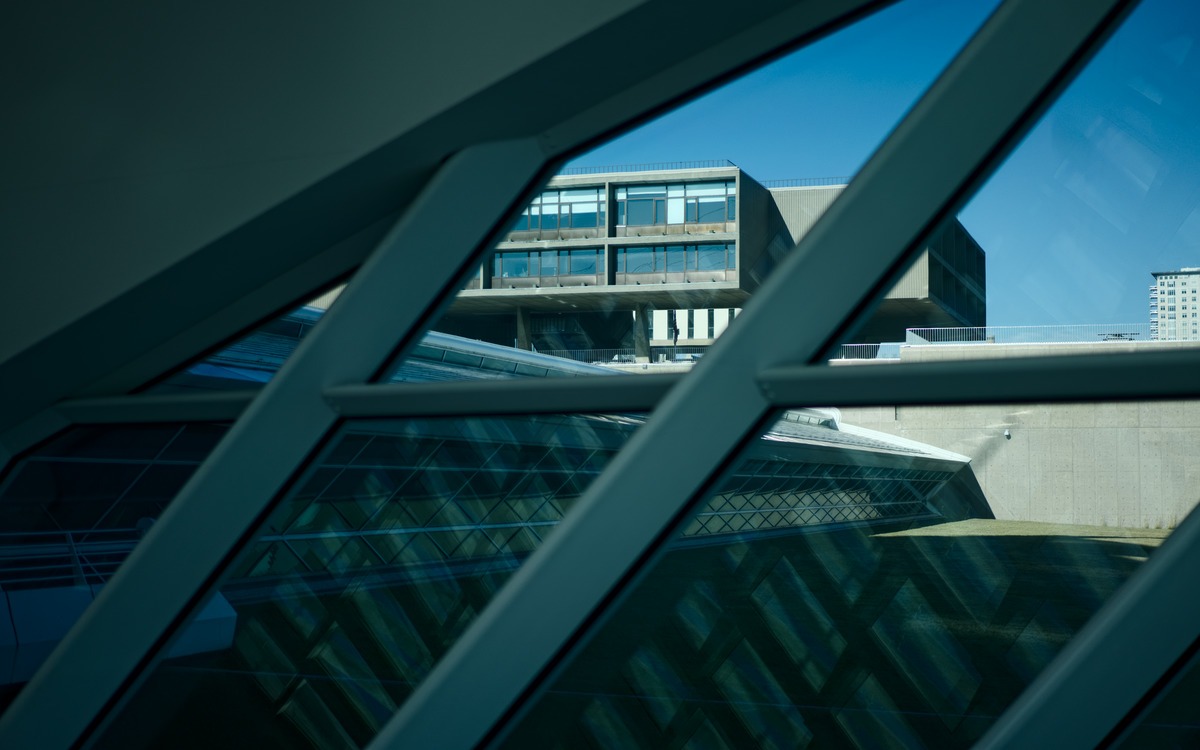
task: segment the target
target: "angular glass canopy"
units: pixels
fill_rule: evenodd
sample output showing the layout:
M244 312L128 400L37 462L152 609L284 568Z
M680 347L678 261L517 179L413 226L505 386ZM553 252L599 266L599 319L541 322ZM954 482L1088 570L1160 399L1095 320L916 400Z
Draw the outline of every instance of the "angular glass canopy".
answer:
M1138 453L1120 442L1154 443L1165 419L1196 425L1200 403L1162 403L841 409L837 441L822 441L816 432L753 442L731 472L677 529L664 550L610 616L593 627L500 745L663 747L696 743L719 747L971 747L1085 623L1162 543L1195 502L1191 483L1162 470L1159 460L1178 462L1200 447L1200 430L1191 427L1167 455ZM697 530L712 528L714 507L724 524L717 538L696 538ZM914 440L973 450L974 459ZM788 413L772 429L791 427Z

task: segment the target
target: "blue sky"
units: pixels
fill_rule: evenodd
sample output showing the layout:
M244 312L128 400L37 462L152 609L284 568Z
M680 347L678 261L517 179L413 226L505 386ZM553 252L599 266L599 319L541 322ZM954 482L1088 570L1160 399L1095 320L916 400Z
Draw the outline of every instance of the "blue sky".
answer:
M963 209L959 218L987 252L989 325L1147 322L1150 272L1200 265L1200 55L1195 45L1200 27L1200 4L1182 0L1145 0L979 193ZM573 161L576 166L728 158L759 180L853 175L997 4L994 0L907 0L703 97Z

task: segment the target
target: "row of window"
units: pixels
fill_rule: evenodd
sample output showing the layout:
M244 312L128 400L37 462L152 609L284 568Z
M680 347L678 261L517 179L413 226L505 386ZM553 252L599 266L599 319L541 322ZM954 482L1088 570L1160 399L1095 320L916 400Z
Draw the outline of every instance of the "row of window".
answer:
M605 257L603 249L594 248L566 250L499 252L494 257L493 276L505 278L523 278L545 276L580 275L590 275L603 274L605 270Z
M605 223L607 198L603 187L546 191L532 201L515 223L512 231L530 231L604 227Z
M736 189L734 180L671 185L646 185L621 187L616 190L617 212L617 225L629 226L730 222L736 220Z
M616 188L617 225L628 226L731 222L736 220L736 184L734 180L670 185L642 185ZM607 198L603 186L546 191L533 200L515 222L512 231L537 231L604 227L606 220Z
M736 268L736 243L708 243L701 244L625 247L616 249L616 272L621 273L651 273L701 271L722 271ZM606 266L604 250L599 247L567 250L527 251L505 251L496 253L493 260L493 276L503 278L522 278L544 276L604 274Z
M736 268L736 243L711 243L709 244L623 247L617 249L616 262L616 273L651 273L697 271L722 271Z

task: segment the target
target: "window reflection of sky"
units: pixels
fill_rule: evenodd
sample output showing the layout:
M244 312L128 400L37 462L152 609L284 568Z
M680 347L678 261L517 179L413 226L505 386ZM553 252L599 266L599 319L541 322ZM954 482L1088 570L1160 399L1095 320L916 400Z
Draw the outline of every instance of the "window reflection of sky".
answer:
M1145 0L965 210L961 220L989 252L989 323L997 324L1120 322L1146 320L1149 273L1200 264L1200 70L1195 45L1200 19L1196 6L1176 0Z
M1144 0L959 217L988 255L988 324L1127 323L1147 320L1147 292L1152 272L1200 265L1200 57L1195 45L1200 27L1200 6L1185 0ZM877 123L893 124L994 7L992 1L905 0L842 32L794 54L577 159L584 165L726 157L760 180L854 174L887 131ZM915 50L896 29L910 28L931 43Z

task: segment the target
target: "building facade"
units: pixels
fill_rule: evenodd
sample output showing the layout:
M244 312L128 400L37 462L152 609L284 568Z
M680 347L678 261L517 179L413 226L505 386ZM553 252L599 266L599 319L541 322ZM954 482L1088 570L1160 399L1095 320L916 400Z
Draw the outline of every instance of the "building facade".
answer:
M1149 289L1149 303L1151 334L1154 339L1171 341L1176 340L1200 341L1200 267L1186 267L1176 271L1152 272L1155 282Z
M592 359L633 357L638 361L674 359L677 347L706 347L714 342L778 262L812 226L845 187L844 180L811 180L766 187L730 162L702 162L684 167L560 175L526 208L506 238L458 296L438 330L519 348L577 354ZM880 303L872 317L855 333L854 342L899 341L905 328L986 325L985 254L957 220L935 238Z

